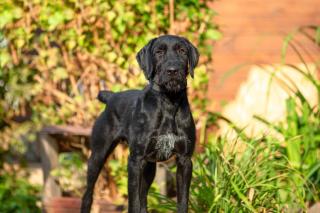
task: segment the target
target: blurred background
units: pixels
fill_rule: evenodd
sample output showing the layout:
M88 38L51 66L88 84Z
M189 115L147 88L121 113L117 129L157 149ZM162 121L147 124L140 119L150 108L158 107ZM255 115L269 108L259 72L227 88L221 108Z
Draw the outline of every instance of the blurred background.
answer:
M174 34L186 37L197 47L201 55L194 79L188 79L188 94L197 128L197 145L193 160L194 164L193 177L190 192L190 212L319 212L320 180L320 89L319 73L320 53L320 0L274 0L266 2L255 0L163 0L127 0L82 0L51 1L29 0L0 0L0 212L79 212L80 200L85 187L86 162L90 152L89 148L91 127L95 119L105 106L96 99L99 90L105 89L115 91L144 87L147 83L135 59L136 53L152 38L165 34ZM107 161L96 185L92 212L126 212L127 192L127 174L126 170L128 151L125 145L120 145ZM149 194L148 201L150 212L176 212L175 170L174 159L157 165L157 176Z

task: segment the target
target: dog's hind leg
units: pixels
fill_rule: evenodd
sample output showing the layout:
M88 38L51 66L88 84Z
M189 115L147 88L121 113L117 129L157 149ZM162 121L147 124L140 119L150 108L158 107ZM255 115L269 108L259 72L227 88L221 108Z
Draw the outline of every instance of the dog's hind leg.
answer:
M120 142L113 140L111 140L110 137L103 138L103 136L96 138L92 137L92 152L90 157L88 161L87 182L87 187L82 199L81 212L82 213L89 213L92 205L94 188L96 181L103 166L107 158L117 145Z

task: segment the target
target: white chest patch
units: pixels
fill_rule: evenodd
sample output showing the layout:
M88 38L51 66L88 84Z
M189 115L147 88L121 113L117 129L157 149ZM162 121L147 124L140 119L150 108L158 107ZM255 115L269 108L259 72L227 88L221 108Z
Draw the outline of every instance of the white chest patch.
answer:
M184 138L173 134L164 134L166 135L161 135L156 138L156 144L155 148L157 151L157 158L160 159L169 159L169 158L172 154L172 152L174 148L175 143L182 140Z

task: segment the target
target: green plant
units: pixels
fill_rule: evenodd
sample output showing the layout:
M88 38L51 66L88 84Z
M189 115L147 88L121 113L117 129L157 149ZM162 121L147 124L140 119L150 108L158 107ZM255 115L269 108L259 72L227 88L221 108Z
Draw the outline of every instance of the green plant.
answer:
M190 207L195 212L278 212L290 209L304 208L303 196L304 191L294 181L291 177L293 172L298 178L300 173L287 166L285 158L278 151L279 144L264 137L260 139L252 139L242 143L241 140L231 141L219 138L215 138L207 145L202 153L196 156L194 164L193 178L190 195Z
M39 191L39 187L33 186L26 181L13 175L7 174L1 174L0 177L0 212L17 212L34 213L41 212L40 208L37 206L37 202L40 201Z
M203 152L196 155L193 161L193 176L190 191L190 212L276 212L299 211L306 208L305 199L305 189L299 183L304 182L299 171L289 166L285 155L278 151L280 145L278 141L271 138L264 137L257 139L250 139L245 142L240 138L233 141L218 137L212 137L204 148ZM176 209L176 202L156 192L152 192L152 196L158 199L158 206L165 212L174 212ZM299 178L299 182L295 181Z
M320 112L318 108L310 106L306 98L299 91L294 95L288 98L286 102L286 110L287 114L284 122L275 123L271 123L259 116L254 116L259 120L278 132L283 138L283 147L279 147L279 150L288 157L289 163L295 168L302 172L302 173L307 180L306 185L315 185L315 188L319 189L320 185L320 157L319 153L320 139ZM308 200L312 200L315 192L319 198L319 190L312 190L309 194ZM314 189L314 187L310 187L310 189Z
M284 43L283 56L284 58L288 46L291 46L300 59L304 66L299 66L292 64L286 64L291 68L309 82L315 88L316 104L313 105L311 102L299 88L296 82L289 76L284 73L270 73L271 79L279 82L287 92L289 96L286 102L286 116L284 121L276 123L272 123L260 116L254 116L259 120L280 134L283 139L283 147L279 147L279 151L286 155L290 164L296 169L300 171L306 181L300 183L307 186L308 192L307 200L312 203L314 200L319 200L320 194L320 127L320 82L317 76L317 73L312 72L309 65L305 62L303 55L298 49L293 40L295 34L299 32L309 37L319 49L319 41L320 37L319 33L320 27L312 26L310 27L304 27L300 28L293 33L287 36ZM319 70L319 66L320 58L313 63L317 72ZM313 30L314 34L312 36L307 34L308 30Z
M176 201L164 195L160 194L159 189L153 184L149 191L148 196L148 210L151 212L168 213L168 212L172 213L177 211L176 202Z
M86 165L83 160L83 159L80 154L81 153L77 153L73 152L75 153L63 153L59 155L59 167L52 171L51 170L51 174L54 176L64 192L71 195L81 197L83 193L83 190L85 186L86 176L85 177L86 171Z

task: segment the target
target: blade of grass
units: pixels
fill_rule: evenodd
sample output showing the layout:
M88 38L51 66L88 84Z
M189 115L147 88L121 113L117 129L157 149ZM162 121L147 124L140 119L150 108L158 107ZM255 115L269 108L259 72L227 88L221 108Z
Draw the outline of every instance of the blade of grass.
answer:
M286 57L287 53L287 51L289 44L293 39L295 35L296 35L298 31L299 33L299 29L297 29L287 35L284 39L284 41L282 45L281 54L281 60L282 64L285 64Z
M283 133L283 130L276 125L268 121L260 116L256 115L255 115L252 117L258 120L268 126L273 128L275 130L280 133Z
M244 194L242 193L241 192L237 185L232 181L231 182L231 183L233 187L233 188L239 197L246 205L245 207L246 207L253 212L257 213L255 212L257 212L250 202L248 200Z
M293 39L289 44L290 46L297 55L305 67L310 74L310 70L309 67L306 62L304 58L297 48L295 44L293 43Z
M306 177L306 179L309 179L315 172L319 171L320 167L320 161L314 165L309 172Z
M286 65L294 69L309 80L319 91L320 89L319 90L320 86L320 85L316 78L310 73L307 73L302 70L302 69L295 65L291 64L288 64Z

